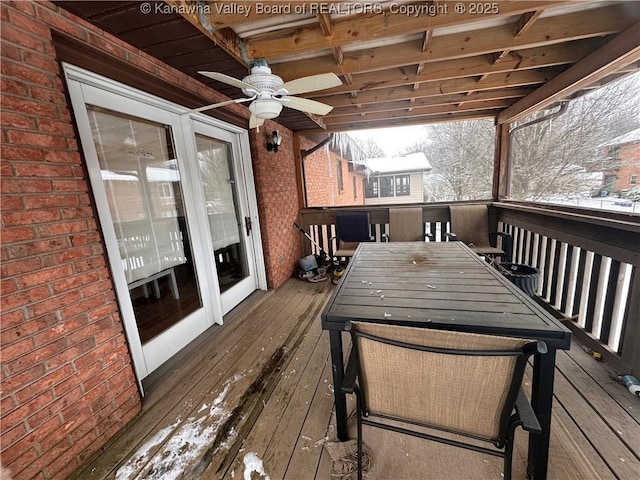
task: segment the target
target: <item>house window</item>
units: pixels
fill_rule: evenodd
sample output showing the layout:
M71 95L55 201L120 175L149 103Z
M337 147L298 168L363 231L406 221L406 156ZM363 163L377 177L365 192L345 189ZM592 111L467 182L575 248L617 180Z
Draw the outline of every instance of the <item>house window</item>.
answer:
M410 179L409 175L400 175L395 177L395 182L396 186L395 191L396 196L405 196L410 195Z
M356 178L354 175L352 178L353 196L354 201L357 200L357 183Z
M341 160L337 160L336 171L337 181L338 191L342 191L344 190L343 179L342 166L342 162Z
M637 185L638 175L636 174L632 174L630 175L629 184L632 185Z
M376 198L379 196L378 187L378 178L369 178L364 180L364 192L366 198Z
M380 197L394 197L394 179L393 175L388 177L380 177Z

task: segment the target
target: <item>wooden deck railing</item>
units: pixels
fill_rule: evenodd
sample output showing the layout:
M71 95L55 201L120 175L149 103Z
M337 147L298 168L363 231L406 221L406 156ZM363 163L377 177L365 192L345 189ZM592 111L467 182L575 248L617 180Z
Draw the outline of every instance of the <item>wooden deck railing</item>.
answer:
M489 202L489 220L495 230L511 233L514 245L511 261L530 265L540 269L537 293L540 299L615 354L637 374L640 370L640 233L640 216L570 207L553 206L518 202ZM378 242L388 230L388 213L390 206L345 207L300 210L300 226L327 252L329 239L335 235L335 212L339 210L369 210L372 234ZM444 241L444 233L450 231L448 204L423 204L423 219L426 233L433 233L436 241ZM303 252L319 254L319 249L307 240L303 238Z

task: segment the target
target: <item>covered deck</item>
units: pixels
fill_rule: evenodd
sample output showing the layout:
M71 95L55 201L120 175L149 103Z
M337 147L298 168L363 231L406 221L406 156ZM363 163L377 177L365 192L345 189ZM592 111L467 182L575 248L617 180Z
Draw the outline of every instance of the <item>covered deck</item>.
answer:
M273 479L311 479L350 478L332 475L331 445L334 441L333 400L328 335L320 330L320 313L331 292L331 282L313 283L292 279L278 290L256 293L228 315L223 326L217 326L151 377L145 387L148 392L141 415L76 475L76 479L191 478L260 478L250 472L262 462L264 473ZM593 359L590 348L575 340L570 351L558 351L553 411L549 479L632 479L640 469L640 404L615 378L615 365ZM365 442L371 447L373 463L369 478L414 478L480 479L501 478L501 463L499 459L389 432L365 431ZM514 457L514 478L525 478L527 437L519 432Z

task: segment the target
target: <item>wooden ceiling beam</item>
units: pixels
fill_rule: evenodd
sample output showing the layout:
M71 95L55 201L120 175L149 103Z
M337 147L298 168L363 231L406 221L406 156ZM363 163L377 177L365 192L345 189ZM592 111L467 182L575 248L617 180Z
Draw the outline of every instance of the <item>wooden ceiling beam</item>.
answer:
M423 38L422 51L424 52L428 50L430 46L431 40L433 35L433 31L434 30L430 29L425 32ZM416 76L420 76L424 68L425 63L420 63L417 67L416 72ZM413 86L414 90L416 90L419 88L419 84L417 81Z
M605 45L554 78L503 112L498 117L498 123L509 123L521 119L534 112L550 105L631 64L640 60L640 22L637 22Z
M329 115L332 116L353 115L363 113L371 113L407 109L408 107L412 108L416 108L460 103L472 101L489 101L503 99L518 99L527 95L532 92L534 88L521 87L515 88L490 90L479 92L475 92L468 96L462 93L429 97L413 98L413 102L408 106L405 99L395 102L384 102L347 107L334 108Z
M424 115L416 116L411 118L397 119L390 122L388 120L374 121L364 121L326 126L326 129L306 130L295 132L304 136L309 135L358 130L363 130L381 128L406 126L421 125L429 123L438 123L463 120L471 120L487 118L495 118L500 110L495 109L471 112L458 112L442 114Z
M516 30L514 36L516 38L521 37L528 30L532 27L534 23L540 16L544 11L544 9L540 9L532 12L527 12L520 16L520 17L516 23Z
M450 113L479 111L493 109L503 109L508 107L513 104L515 100L511 99L499 99L495 100L474 102L465 102L463 106L457 106L454 104L419 107L411 106L411 109L396 110L390 111L364 113L360 114L341 116L336 116L328 115L323 118L325 126L357 122L363 120L371 121L392 120L421 116Z
M558 45L554 48L544 47L519 51L520 59L515 57L506 59L498 65L492 65L493 58L489 55L468 58L456 60L448 60L426 64L422 73L418 75L411 73L408 68L397 68L375 72L368 74L357 74L352 76L352 83L348 86L337 87L326 91L317 92L313 95L319 97L347 93L354 90L359 92L417 84L424 82L479 76L497 73L505 73L515 70L526 70L575 63L583 58L595 49L605 44L607 39L596 38Z
M230 27L244 23L250 22L273 17L273 13L266 10L260 10L256 8L254 0L249 1L243 0L234 0L233 2L208 0L204 3L208 7L204 13L206 20L211 26L217 30ZM269 4L279 5L283 6L290 5L291 1L268 1Z
M334 23L334 33L329 37L325 36L320 26L305 27L292 30L285 30L263 35L259 38L249 39L247 43L247 54L252 58L263 58L274 59L311 52L317 50L388 38L400 35L419 33L429 29L439 28L507 16L516 15L545 8L562 5L563 1L521 1L499 2L498 12L477 13L469 4L463 14L452 12L429 16L427 12L417 15L407 15L394 9L381 13L346 18ZM475 2L462 2L470 4Z
M281 63L270 64L276 73L287 80L309 75L330 72L338 74L350 73L355 74L424 63L463 58L508 50L519 50L560 44L564 42L608 35L621 32L640 18L640 1L632 12L613 6L555 17L543 18L536 22L526 34L516 39L513 36L513 26L505 25L485 29L433 37L429 51L422 52L422 42L411 42L346 53L343 66L336 66L332 56L324 56Z
M419 98L464 93L473 87L479 91L527 86L545 83L559 73L554 67L542 70L532 70L503 74L493 75L480 85L472 78L466 78L422 83L419 89L415 91L410 87L402 87L386 90L374 90L361 93L356 101L345 95L338 95L320 98L322 102L332 105L336 108L352 106L359 104L363 104L404 100L408 100L412 98Z

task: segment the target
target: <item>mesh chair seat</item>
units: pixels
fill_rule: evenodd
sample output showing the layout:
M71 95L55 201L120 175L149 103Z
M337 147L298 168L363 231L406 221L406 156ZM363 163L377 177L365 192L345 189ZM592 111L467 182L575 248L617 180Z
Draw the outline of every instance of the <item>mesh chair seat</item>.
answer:
M451 235L455 236L456 240L461 241L472 248L478 254L496 257L501 257L505 255L505 250L492 245L490 240L492 236L502 236L504 241L509 241L505 238L509 235L498 232L489 232L488 217L488 209L486 205L449 205L450 217Z
M523 423L519 414L511 415L514 409L527 411L523 418L536 418L520 387L528 356L537 351L544 353L544 344L531 340L381 324L353 322L351 330L354 345L345 378L345 393L356 393L358 402L358 446L362 441L362 424L388 429L437 441L443 441L439 437L389 425L377 419L397 421L429 427L492 443L496 448L479 449L484 452L505 457L505 477L510 478L513 435L516 426ZM537 419L522 426L529 431L539 431L540 427ZM458 447L478 449L462 442L445 441Z
M352 257L359 244L359 243L372 241L370 230L369 215L368 211L345 211L336 213L336 237L331 238L329 243L330 253L330 257ZM334 240L336 245L334 250Z
M395 207L389 209L389 231L388 240L394 242L424 241L426 236L424 224L422 207Z

